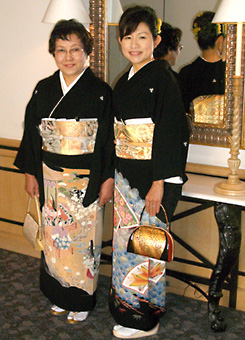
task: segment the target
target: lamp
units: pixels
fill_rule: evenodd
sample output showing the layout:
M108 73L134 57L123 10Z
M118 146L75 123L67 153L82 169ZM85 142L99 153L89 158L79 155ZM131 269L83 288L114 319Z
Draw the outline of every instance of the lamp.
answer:
M121 5L120 0L108 0L107 17L108 21L108 25L117 25L123 12L122 6Z
M60 20L63 19L75 19L85 25L85 24L89 24L91 21L82 0L51 0L46 11L44 16L42 20L42 22L47 23L55 23Z
M241 135L241 123L240 100L242 93L243 77L241 74L241 64L242 42L242 36L243 22L245 22L245 0L222 0L212 21L214 23L222 23L237 24L236 51L235 76L233 76L234 82L233 95L234 93L234 106L232 127L231 138L230 157L227 162L230 169L230 173L225 181L216 184L214 189L217 193L236 196L241 195L245 195L245 183L240 180L237 171L241 163L239 157L238 159Z

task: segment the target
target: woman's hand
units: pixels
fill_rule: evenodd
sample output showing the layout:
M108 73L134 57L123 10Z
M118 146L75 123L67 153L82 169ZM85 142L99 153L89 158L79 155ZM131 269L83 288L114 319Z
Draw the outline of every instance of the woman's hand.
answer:
M112 178L110 178L103 182L100 189L99 198L99 207L103 206L105 203L112 199L113 195L114 183L114 179Z
M154 181L149 191L146 196L145 200L146 212L151 216L155 216L160 210L160 205L163 197L164 185L164 181L162 180L158 180L160 181Z
M30 198L34 198L35 196L39 197L39 186L35 176L27 173L25 173L25 189L27 193L32 197Z

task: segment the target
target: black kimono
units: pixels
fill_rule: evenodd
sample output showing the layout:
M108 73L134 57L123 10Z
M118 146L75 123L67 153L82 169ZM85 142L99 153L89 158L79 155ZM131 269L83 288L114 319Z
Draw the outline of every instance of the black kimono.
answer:
M127 243L130 235L139 222L139 217L144 206L145 198L151 186L153 181L164 180L164 193L162 202L170 221L181 194L182 183L187 179L183 165L183 158L185 161L186 136L182 124L185 113L179 88L171 73L167 71L162 61L152 61L144 66L128 80L129 73L124 74L116 84L113 95L113 106L116 118L115 128L116 142L116 163L114 205L113 267L112 286L109 302L110 310L116 322L123 326L147 331L155 327L164 311L165 303L165 262L152 259L127 252ZM158 226L164 227L165 218L161 210L157 218L150 218L144 213L142 220L147 219ZM125 141L126 136L131 137Z
M204 95L213 95L211 94L223 95L225 90L225 71L226 63L221 60L214 62L207 62L199 56L195 61L190 64L185 66L180 70L179 74L179 78L183 95L183 99L186 112L190 113L190 105L193 100L198 97Z
M37 84L26 110L24 135L14 164L23 172L36 176L39 185L40 201L46 227L50 227L50 231L45 229L46 239L49 239L59 257L65 256L69 257L70 254L82 252L81 244L83 237L81 230L82 216L78 213L97 204L98 196L101 184L109 178L114 176L114 151L111 103L111 88L95 76L90 68L87 68L84 73L71 89L63 97L62 89L58 71L48 78L42 80ZM46 248L42 257L40 277L40 288L52 303L68 311L88 311L94 309L95 303L96 281L94 289L87 288L82 289L84 280L78 279L81 275L86 276L86 280L93 281L95 266L98 270L101 244L95 245L91 239L85 246L84 260L87 266L87 273L79 273L77 266L73 271L73 281L68 282L49 265L45 259L50 249ZM42 147L42 141L39 126L49 115L61 98L60 102L53 112L51 123L56 122L60 119L73 120L77 122L87 120L98 123L92 152L67 154L63 152L51 152ZM47 174L54 173L58 180L55 182L48 177L44 178L44 166L47 170ZM76 210L77 219L68 212L68 205ZM83 141L84 137L67 137L68 142L73 141L77 142L79 138ZM64 173L70 179L65 184L61 177ZM57 197L63 198L63 204L57 203ZM82 189L77 187L81 181L84 181ZM55 136L56 140L60 143L61 136ZM96 246L97 256L96 262L94 252ZM63 270L69 272L67 268L62 264ZM86 236L91 231L86 227ZM83 169L84 174L80 174L79 169ZM47 216L48 209L53 213ZM44 179L46 185L44 194ZM96 236L94 223L94 234ZM53 202L48 202L51 198Z

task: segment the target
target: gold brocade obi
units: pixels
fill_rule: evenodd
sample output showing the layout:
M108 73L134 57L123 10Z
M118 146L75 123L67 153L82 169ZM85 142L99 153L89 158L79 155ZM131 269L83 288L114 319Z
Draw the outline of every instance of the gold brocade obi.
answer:
M114 128L116 149L116 156L120 158L133 159L143 160L147 160L151 159L152 153L152 144L154 129L155 124L149 119L133 119L126 121L126 123L116 120L114 124ZM145 123L137 124L137 122L141 122L144 121L151 121L151 123Z
M71 155L77 155L93 153L94 149L98 126L98 122L97 119L88 119L77 121L73 119L65 120L67 119L62 119L44 118L39 126L39 130L42 137L43 145L43 150L54 153L58 154Z
M216 127L222 127L224 123L224 95L204 95L198 97L193 100L194 110L194 123L199 123L204 124L213 125Z

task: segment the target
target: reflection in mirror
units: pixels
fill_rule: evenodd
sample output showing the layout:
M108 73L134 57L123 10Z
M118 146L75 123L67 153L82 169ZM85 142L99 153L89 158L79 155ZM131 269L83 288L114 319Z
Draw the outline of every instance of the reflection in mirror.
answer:
M201 122L195 122L193 135L191 141L193 143L208 145L230 147L231 133L232 129L233 111L233 105L234 101L233 94L233 76L235 72L235 52L236 30L236 25L228 25L227 28L226 51L225 57L226 61L225 76L225 86L224 105L223 118L222 113L216 114L217 118L222 117L222 122L215 124L210 124L210 121L205 123ZM215 106L211 107L212 110L215 111ZM241 99L240 105L242 105L242 97ZM243 62L244 65L244 59Z
M184 103L186 112L192 116L194 125L194 129L191 142L199 142L201 135L196 133L198 129L224 128L225 124L225 114L224 110L225 96L225 71L226 67L224 51L225 41L225 26L221 24L217 24L211 23L215 13L211 11L205 11L198 14L193 21L192 30L201 52L199 56L192 62L185 66L180 70L179 77L182 89ZM206 140L201 142L211 143L211 135L208 133Z

